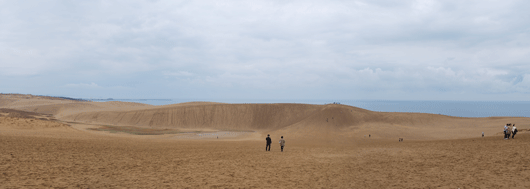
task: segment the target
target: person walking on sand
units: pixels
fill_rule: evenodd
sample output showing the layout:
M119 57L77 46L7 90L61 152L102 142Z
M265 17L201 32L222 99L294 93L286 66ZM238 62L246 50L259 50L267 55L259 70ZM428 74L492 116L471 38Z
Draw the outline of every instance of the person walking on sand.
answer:
M484 137L484 132L482 132L482 137Z
M515 134L518 132L516 128L515 124L513 124L512 131L512 139L514 139Z
M268 134L266 138L266 151L270 151L270 149L272 141L269 134Z
M281 139L279 141L281 147L281 151L282 153L285 145L285 139L284 141L283 136L281 136Z
M506 131L507 138L505 139L509 139L512 131L511 132L511 128L508 128Z

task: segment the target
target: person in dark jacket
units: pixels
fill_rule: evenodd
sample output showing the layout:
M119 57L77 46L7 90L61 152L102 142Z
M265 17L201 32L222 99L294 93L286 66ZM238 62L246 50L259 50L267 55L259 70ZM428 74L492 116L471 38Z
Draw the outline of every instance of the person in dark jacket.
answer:
M512 133L511 127L510 129L509 127L506 131L506 134L507 138L505 139L509 139Z
M512 139L514 139L515 134L518 132L516 127L514 123L513 125L512 130Z
M266 140L266 144L267 142L266 147L266 151L270 151L270 149L272 141L269 134L268 133Z

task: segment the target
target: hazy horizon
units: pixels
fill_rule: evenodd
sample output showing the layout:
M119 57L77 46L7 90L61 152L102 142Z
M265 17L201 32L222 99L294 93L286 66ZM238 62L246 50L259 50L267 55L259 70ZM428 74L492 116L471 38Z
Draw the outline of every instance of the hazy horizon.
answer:
M260 102L261 101L278 101L279 104L283 101L317 101L329 103L345 101L373 101L390 102L394 101L399 102L530 102L530 100L508 100L504 99L496 100L427 100L415 99L409 100L375 99L368 99L370 98L362 99L318 99L314 98L314 99L309 98L305 99L285 98L225 98L182 98L178 97L172 98L127 98L105 97L102 96L98 97L79 97L75 96L53 95L32 94L14 93L0 93L6 95L10 94L21 95L28 95L49 97L66 98L84 100L106 101L110 101L114 100L118 101L123 100L146 100L169 101L175 101L173 100L190 102L195 100L196 101L212 102L235 101L239 101L247 103L247 102L252 103L252 101Z

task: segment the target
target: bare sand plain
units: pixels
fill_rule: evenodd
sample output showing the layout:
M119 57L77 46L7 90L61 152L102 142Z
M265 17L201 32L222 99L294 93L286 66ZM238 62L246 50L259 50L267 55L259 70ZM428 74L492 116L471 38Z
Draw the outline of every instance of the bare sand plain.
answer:
M373 112L353 107L340 105L193 103L159 106L118 102L96 103L26 95L0 95L0 147L0 187L5 188L176 188L530 188L529 118L461 118L428 114ZM521 132L512 140L503 140L501 132L504 123L516 123ZM264 151L266 134L271 134L273 140L272 151ZM287 140L284 152L280 152L278 141L282 134ZM486 133L486 138L480 138L481 131ZM398 142L398 138L404 138L405 142Z

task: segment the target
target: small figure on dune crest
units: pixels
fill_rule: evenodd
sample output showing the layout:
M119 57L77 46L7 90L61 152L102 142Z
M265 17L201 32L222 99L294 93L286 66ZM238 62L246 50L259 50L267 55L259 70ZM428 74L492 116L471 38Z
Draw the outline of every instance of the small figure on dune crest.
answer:
M403 140L403 138L399 138L399 142L402 142Z
M482 132L482 137L484 137L484 132Z
M281 147L281 151L282 153L285 145L285 139L284 141L283 136L281 136L281 139L279 141Z
M267 142L266 147L266 151L270 151L270 148L272 141L269 134L268 134L266 138L266 144Z

